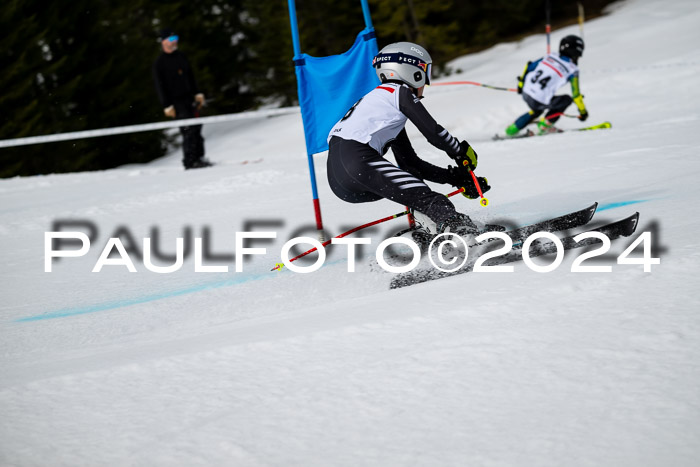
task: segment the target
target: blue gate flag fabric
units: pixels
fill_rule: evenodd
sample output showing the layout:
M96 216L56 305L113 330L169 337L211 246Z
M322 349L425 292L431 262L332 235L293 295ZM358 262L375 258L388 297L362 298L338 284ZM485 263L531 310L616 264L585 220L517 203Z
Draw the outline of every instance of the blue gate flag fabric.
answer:
M367 28L359 33L352 47L346 53L325 57L314 57L307 54L296 55L294 59L298 88L298 95L304 128L307 150L310 155L328 150L327 138L331 129L344 115L356 101L380 84L379 80L372 65L372 61L378 50L374 28Z

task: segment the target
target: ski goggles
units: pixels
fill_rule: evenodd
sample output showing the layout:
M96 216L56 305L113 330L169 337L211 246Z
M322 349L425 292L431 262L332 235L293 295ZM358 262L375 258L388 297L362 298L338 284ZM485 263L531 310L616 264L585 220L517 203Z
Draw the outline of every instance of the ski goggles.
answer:
M177 35L172 35L166 38L169 42L177 42L179 40L179 36Z
M432 69L432 63L428 63L417 57L399 52L394 53L377 54L373 60L373 67L378 68L380 67L381 63L386 63L390 62L410 65L420 69L425 73L426 79L426 84L430 85L430 80Z

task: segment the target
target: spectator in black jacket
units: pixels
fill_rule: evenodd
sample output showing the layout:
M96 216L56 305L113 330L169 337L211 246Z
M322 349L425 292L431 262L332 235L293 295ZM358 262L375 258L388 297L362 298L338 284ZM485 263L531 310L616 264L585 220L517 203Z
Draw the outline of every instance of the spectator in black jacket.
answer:
M159 38L162 48L162 52L153 64L152 73L158 95L166 116L172 118L184 119L196 117L205 101L204 93L199 92L192 69L184 54L177 50L178 42L178 37L172 29L162 29ZM204 141L201 135L202 124L179 128L183 138L183 163L186 169L206 167L212 164L204 158Z

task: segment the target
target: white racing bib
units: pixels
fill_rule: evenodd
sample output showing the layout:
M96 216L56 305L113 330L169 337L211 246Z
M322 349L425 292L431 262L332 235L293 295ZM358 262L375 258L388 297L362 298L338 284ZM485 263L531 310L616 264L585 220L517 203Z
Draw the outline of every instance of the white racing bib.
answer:
M533 71L529 72L525 78L523 88L523 92L542 104L548 105L558 89L567 83L570 78L578 72L578 68L574 63L566 61L557 55L550 54L544 57Z
M328 139L335 136L348 140L352 140L367 144L383 155L385 146L395 138L405 126L407 118L399 109L399 85L392 83L384 83L368 93L354 105L338 123L331 129Z

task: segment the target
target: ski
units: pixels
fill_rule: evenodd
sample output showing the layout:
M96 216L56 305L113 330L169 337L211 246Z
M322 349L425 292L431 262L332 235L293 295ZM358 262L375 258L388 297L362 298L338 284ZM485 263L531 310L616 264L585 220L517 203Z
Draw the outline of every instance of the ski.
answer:
M263 158L259 158L259 159L252 160L248 160L240 161L239 163L240 165L255 164L259 163L263 161Z
M607 121L605 122L587 127L575 129L565 130L562 131L585 131L601 129L608 129L612 128L612 123Z
M515 244L521 242L533 233L540 231L556 232L574 228L587 224L591 220L597 209L598 203L596 202L591 205L583 209L533 223L510 230L504 230L504 233L510 237ZM422 250L427 250L428 246L435 236L427 233L422 233L422 235L413 235L413 240L417 242ZM408 232L417 233L421 231L414 229L405 229L394 236L400 236ZM476 236L489 231L498 230L492 227L479 232ZM477 246L482 244L473 244L472 247Z
M596 211L598 203L596 202L591 205L583 209L534 223L505 232L509 237L513 240L514 244L523 241L532 234L536 232L543 231L555 232L575 228L589 223Z
M639 217L638 212L624 219L604 225L587 231L599 232L605 234L611 241L621 237L627 237L633 234L636 229ZM488 266L508 263L518 261L522 259L522 244L520 247L516 247L507 254L485 262L484 264ZM590 245L601 243L598 239L590 237L581 242L574 241L575 235L567 236L560 239L565 250L584 247ZM529 256L534 257L555 253L558 247L552 242L534 244L530 247Z
M502 231L512 239L514 246L523 242L527 237L536 232L543 231L556 232L579 227L586 224L591 220L597 209L598 203L596 202L591 205L581 210L575 211L510 230L494 228L502 226L494 225L488 226L473 237L489 231ZM429 249L430 242L437 236L413 227L402 230L394 235L394 237L399 237L411 232L411 238L419 247L421 254L426 254ZM379 272L382 269L377 265L376 260L370 260L370 270ZM494 238L485 242L469 244L469 249L478 246L482 246L494 240ZM393 260L400 259L401 255L390 255L384 259Z
M591 205L583 209L571 212L555 217L533 223L517 228L510 230L504 230L489 228L479 232L475 237L488 231L502 231L512 239L514 246L520 243L533 233L543 231L556 232L579 227L586 224L591 220L597 209L598 203L596 202ZM402 236L407 233L411 233L411 238L419 247L422 254L427 252L430 244L437 235L424 232L414 227L403 230L393 235L396 237ZM469 248L485 245L494 239L479 243L472 243ZM373 259L370 266L372 270L380 270ZM399 255L391 255L386 259L393 260L399 259Z
M457 275L469 272L473 269L473 261L468 267L451 272L445 272L433 268L426 270L416 270L401 274L391 280L390 289L401 288L429 281ZM627 237L633 234L638 224L639 214L638 212L628 217L588 231L604 233L611 241L621 237ZM484 266L492 266L514 262L522 260L522 244L518 244L507 254L493 258L485 262ZM531 258L557 252L557 247L552 241L543 243L535 243L530 247L529 254ZM593 244L600 243L600 239L588 238L581 242L573 241L577 234L564 237L560 239L565 250L584 247Z
M536 136L539 136L531 130L527 129L525 133L513 135L513 136L504 135L496 133L492 138L492 140L497 141L520 139Z
M497 141L526 138L536 136L545 136L549 135L562 133L566 132L583 131L588 131L602 129L607 129L612 128L612 124L607 121L602 123L582 128L568 129L558 129L558 131L550 133L545 133L541 134L535 133L528 129L527 132L519 135L511 136L506 136L499 134L495 134L492 140Z

